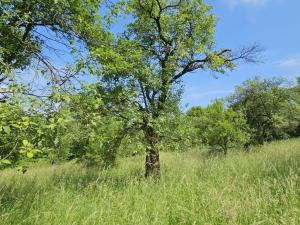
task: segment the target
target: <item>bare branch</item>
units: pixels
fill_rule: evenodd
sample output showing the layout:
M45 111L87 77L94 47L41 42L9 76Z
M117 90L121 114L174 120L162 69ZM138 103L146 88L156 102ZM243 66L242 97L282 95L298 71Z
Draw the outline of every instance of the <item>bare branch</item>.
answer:
M259 63L263 61L260 59L260 55L263 50L259 45L259 44L256 43L252 45L247 47L244 47L239 51L231 54L230 58L226 61L234 62L233 61L241 60L246 63Z
M224 58L225 62L229 62L242 61L246 63L257 63L261 62L259 59L259 54L260 54L262 50L258 44L254 44L253 46L247 47L242 48L241 50L235 53L234 53L229 49L224 49L217 53L215 53L216 55ZM194 71L198 69L204 69L206 63L209 63L211 60L210 56L206 56L205 58L196 60L193 60L187 63L185 67L177 74L171 79L170 83L172 83L179 79L186 74L190 72Z
M146 108L147 113L150 113L149 108L147 101L146 93L145 92L145 88L143 86L142 82L139 82L140 87L142 92L144 104L145 106L145 110Z

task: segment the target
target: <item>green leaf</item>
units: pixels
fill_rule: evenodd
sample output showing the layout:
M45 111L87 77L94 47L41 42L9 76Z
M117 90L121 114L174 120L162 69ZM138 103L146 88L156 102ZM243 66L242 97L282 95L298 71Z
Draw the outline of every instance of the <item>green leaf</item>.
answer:
M9 126L6 126L2 127L3 131L7 134L10 134L11 132L11 130Z
M32 157L33 159L34 154L32 152L28 152L27 151L26 156L31 159Z
M29 145L29 141L25 139L22 141L22 142L24 146L28 146Z

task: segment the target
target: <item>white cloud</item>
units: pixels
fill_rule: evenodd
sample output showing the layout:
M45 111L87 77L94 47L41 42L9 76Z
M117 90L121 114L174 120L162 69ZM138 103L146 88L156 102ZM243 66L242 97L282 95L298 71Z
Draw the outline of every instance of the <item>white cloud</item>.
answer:
M244 5L260 7L260 6L264 6L269 0L223 0L225 1L227 5L229 5L230 8L233 8L239 5Z
M278 61L276 64L281 67L286 67L291 68L300 67L300 54L296 55L292 57Z

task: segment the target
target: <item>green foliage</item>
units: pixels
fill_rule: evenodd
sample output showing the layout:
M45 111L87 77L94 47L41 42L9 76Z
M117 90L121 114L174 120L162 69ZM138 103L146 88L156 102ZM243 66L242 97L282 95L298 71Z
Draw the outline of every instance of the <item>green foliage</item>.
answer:
M35 0L15 0L11 1L3 0L0 5L0 77L0 108L1 112L0 129L1 134L0 143L2 162L15 164L20 160L25 160L24 157L32 159L38 156L46 156L53 160L67 158L72 140L67 131L70 127L72 117L70 110L65 108L67 99L58 97L62 93L54 93L46 99L30 99L26 94L37 96L30 93L23 83L19 84L15 76L15 72L28 68L33 69L40 75L45 75L51 80L49 89L43 91L47 93L58 89L56 85L60 82L64 83L69 77L69 73L62 74L46 55L45 50L52 49L61 46L71 51L73 55L78 53L77 48L82 47L86 44L95 44L95 40L102 40L103 32L99 10L101 1L95 0L74 0L70 1L60 0L39 1ZM80 60L78 67L82 66Z
M196 134L197 130L194 127L191 120L183 114L176 114L171 117L168 117L160 121L161 128L160 129L162 138L159 144L159 149L163 151L178 152L182 152L187 151L199 145Z
M5 68L16 69L21 69L28 66L34 58L40 60L42 59L41 49L49 47L49 39L60 42L65 39L71 44L78 39L90 44L96 35L102 35L99 13L98 15L100 0L73 0L69 1L63 0L49 0L45 1L31 0L3 0L0 6L0 40L1 44L0 53L0 74L8 72ZM43 35L43 29L54 34L49 38L46 31Z
M35 148L33 144L31 144L28 140L24 139L22 142L22 147L21 145L20 150L19 152L24 155L30 159L33 158L36 153L40 153L41 151Z
M193 108L188 112L188 116L192 118L197 123L196 128L198 128L201 140L204 144L208 144L214 151L223 151L226 156L229 148L241 146L248 141L248 137L246 121L241 113L236 112L231 109L225 109L223 101L217 101L205 108Z
M107 167L115 165L117 152L122 139L127 133L123 131L125 126L121 119L109 114L110 110L106 108L109 103L105 97L104 93L102 92L100 84L87 84L82 87L82 92L70 96L69 100L65 102L64 109L67 110L72 120L68 127L68 131L64 131L61 135L69 137L66 139L70 141L68 155L67 159L77 159L84 160L88 163L97 163Z
M230 106L235 110L242 111L252 132L251 131L252 142L262 144L267 141L285 138L294 132L299 123L300 113L295 94L290 88L283 86L286 84L284 80L280 78L275 78L268 80L262 80L258 77L253 80L249 80L243 83L243 85L237 87L234 94L228 98Z
M9 103L0 103L0 134L1 132L0 141L0 156L2 160L2 164L9 165L16 162L19 158L19 151L22 151L23 154L29 158L33 158L33 153L37 152L33 145L27 141L27 138L34 139L36 138L36 131L38 126L37 122L39 118L31 116L22 110L22 106L17 102L13 102ZM28 152L23 149L26 145Z

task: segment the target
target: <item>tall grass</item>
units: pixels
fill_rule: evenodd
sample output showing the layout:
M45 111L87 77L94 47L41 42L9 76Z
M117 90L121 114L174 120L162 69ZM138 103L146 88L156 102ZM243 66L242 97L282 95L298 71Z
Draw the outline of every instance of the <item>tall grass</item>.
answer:
M161 158L162 164L162 177L160 182L152 182L143 178L143 158L139 156L121 160L117 168L107 171L103 171L92 168L87 169L71 163L59 166L51 166L32 169L23 175L13 170L7 170L0 172L0 224L47 225L76 225L91 224L100 225L104 224L135 225L149 224L153 225L182 224L198 224L202 225L217 224L260 224L264 225L273 224L300 225L300 140L290 140L270 144L255 150L251 153L234 152L227 157L209 157L199 152L177 153L164 153Z

